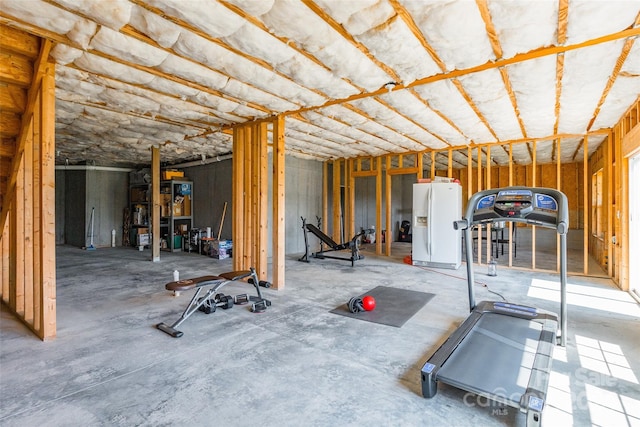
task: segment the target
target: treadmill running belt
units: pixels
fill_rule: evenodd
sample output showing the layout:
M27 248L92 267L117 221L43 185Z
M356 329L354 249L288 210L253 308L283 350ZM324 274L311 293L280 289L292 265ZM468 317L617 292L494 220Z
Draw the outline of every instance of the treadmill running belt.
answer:
M542 325L534 321L492 313L485 313L459 345L457 350L452 354L438 371L438 376L443 382L493 399L519 409L521 396L525 393L542 331Z

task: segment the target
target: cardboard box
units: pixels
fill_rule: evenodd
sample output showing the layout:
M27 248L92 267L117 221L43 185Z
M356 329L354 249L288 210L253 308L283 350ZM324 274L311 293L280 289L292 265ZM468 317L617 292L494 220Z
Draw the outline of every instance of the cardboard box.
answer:
M230 258L232 254L232 240L221 240L219 241L212 241L210 247L210 251L211 257L218 259L223 259Z
M184 176L184 172L182 171L177 170L173 169L168 169L163 171L162 172L162 180L171 180L175 178L183 178Z

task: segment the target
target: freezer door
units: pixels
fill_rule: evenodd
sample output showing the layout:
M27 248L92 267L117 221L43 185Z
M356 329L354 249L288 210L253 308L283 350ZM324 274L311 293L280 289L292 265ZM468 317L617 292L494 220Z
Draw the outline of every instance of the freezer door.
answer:
M428 243L428 231L430 226L429 209L429 198L431 191L431 185L424 183L414 183L413 188L412 233L412 257L414 265L420 265L420 263L428 262L430 257Z
M454 221L461 219L462 213L461 188L460 185L451 183L436 183L431 191L431 199L430 220L431 226L427 238L430 242L430 262L436 264L446 264L457 268L461 262L461 232L454 229L453 225Z

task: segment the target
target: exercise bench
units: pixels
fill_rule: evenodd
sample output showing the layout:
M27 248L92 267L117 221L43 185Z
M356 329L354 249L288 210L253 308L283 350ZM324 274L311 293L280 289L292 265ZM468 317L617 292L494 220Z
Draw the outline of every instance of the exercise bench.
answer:
M347 261L351 261L352 268L356 260L360 260L365 258L359 252L359 245L360 237L366 234L375 232L371 229L363 230L358 233L349 241L341 243L337 243L326 234L321 231L318 226L306 222L305 218L301 217L303 225L305 244L305 254L298 261L309 262L309 256L320 259L328 258ZM314 253L310 253L308 239L307 235L309 231L321 241L320 246L320 251ZM327 252L342 251L340 250L351 250L351 254L350 258L327 255ZM327 245L328 249L323 249L323 243Z
M258 296L249 296L245 294L236 296L244 302L252 302L251 311L256 313L265 311L271 305L271 301L262 297L260 287L270 288L271 284L266 281L260 281L254 268L248 270L234 271L214 276L210 275L167 283L165 287L168 291L178 292L196 289L195 293L179 319L170 326L164 323L156 324L157 328L175 338L180 338L184 334L176 328L189 318L195 311L199 310L208 314L214 312L218 305L224 309L232 307L234 303L234 298L230 296L220 296L217 292L227 284L247 278L249 283L255 287ZM207 289L205 294L199 298L200 294Z

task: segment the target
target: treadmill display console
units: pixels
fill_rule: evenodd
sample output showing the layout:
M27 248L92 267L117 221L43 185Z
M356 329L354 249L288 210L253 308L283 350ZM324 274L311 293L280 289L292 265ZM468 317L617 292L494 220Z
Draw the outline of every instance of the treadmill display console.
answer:
M514 217L523 218L529 213L533 211L533 193L528 190L505 190L499 192L494 203L494 211L503 217L508 218Z
M495 193L486 194L475 202L473 217L474 223L480 223L502 221L510 219L518 220L535 225L540 225L554 227L557 225L559 208L558 201L551 195L538 192L533 188L509 188L505 189L496 189Z

